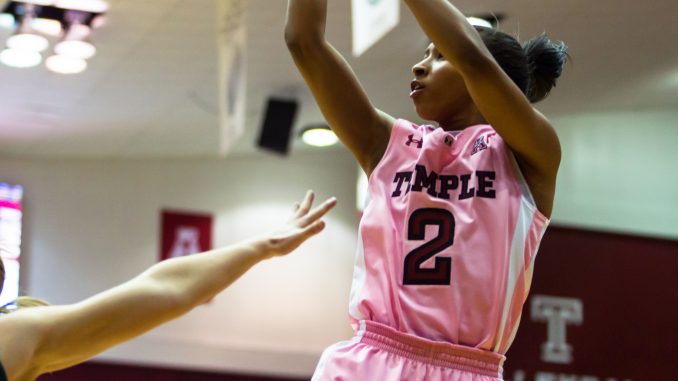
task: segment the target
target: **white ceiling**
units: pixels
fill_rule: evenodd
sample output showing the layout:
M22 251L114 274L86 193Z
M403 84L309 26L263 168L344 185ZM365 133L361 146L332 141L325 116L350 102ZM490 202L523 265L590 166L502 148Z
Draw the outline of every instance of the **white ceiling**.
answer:
M111 0L107 24L93 33L98 52L84 73L72 76L55 75L42 67L19 69L0 66L0 154L24 156L169 157L216 157L219 153L217 21L216 2L224 0ZM495 12L507 14L502 29L525 39L545 30L554 38L568 42L573 59L554 94L539 107L551 116L603 111L638 109L677 109L678 103L678 2L674 0L461 0L454 3L468 14ZM284 44L282 35L286 0L245 0L247 12L247 120L245 132L231 151L237 154L256 152L255 143L268 95L291 95L300 100L301 108L296 127L323 120L293 66ZM416 119L408 97L411 66L422 54L426 41L407 9L403 8L401 25L363 56L354 60L350 55L350 0L330 0L328 38L348 59L376 105L394 115ZM293 150L306 149L295 138ZM0 31L3 42L12 31Z

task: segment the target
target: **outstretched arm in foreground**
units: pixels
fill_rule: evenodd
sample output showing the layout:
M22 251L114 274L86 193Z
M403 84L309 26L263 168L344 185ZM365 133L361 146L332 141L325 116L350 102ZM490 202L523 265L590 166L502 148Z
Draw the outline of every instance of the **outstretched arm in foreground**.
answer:
M244 242L192 256L172 259L156 264L132 280L73 305L40 307L30 308L0 317L0 357L10 381L33 380L41 374L65 368L79 363L115 345L133 338L163 323L183 315L195 307L209 300L232 283L258 262L273 257L288 254L309 238L324 229L324 222L319 219L337 204L333 198L312 209L314 195L310 190L303 201L295 206L295 211L290 221L277 232Z

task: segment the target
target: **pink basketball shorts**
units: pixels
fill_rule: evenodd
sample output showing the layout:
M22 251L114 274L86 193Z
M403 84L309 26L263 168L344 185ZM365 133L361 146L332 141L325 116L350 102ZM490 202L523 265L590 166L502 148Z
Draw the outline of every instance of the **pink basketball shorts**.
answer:
M322 355L312 379L314 381L431 381L495 381L502 380L502 365L505 357L501 354L453 344L432 341L397 331L387 326L369 321L360 321L358 330L352 340L338 343L326 349Z

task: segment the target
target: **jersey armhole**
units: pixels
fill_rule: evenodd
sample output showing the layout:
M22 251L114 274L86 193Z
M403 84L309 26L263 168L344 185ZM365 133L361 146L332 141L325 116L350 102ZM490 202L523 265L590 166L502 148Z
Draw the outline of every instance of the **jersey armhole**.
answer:
M399 135L400 128L404 128L403 124L409 124L411 123L403 119L395 119L391 130L388 143L386 148L382 156L378 162L373 169L368 179L368 187L375 173L382 167L386 157L388 156L393 149L394 143L397 139L396 135Z
M506 147L507 155L511 164L512 171L515 177L520 189L522 197L521 198L522 203L532 211L535 215L535 217L542 221L546 227L550 223L550 219L543 214L538 208L528 184L525 178L514 154L508 147Z

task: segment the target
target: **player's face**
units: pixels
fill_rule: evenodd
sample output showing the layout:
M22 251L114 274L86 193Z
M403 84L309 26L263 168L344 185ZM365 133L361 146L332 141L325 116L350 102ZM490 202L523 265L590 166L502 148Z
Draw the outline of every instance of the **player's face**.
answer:
M439 122L443 122L468 106L471 100L462 77L451 64L441 54L434 45L430 44L425 52L424 58L412 68L414 79L411 84L411 91L410 96L414 103L417 112L422 118Z

